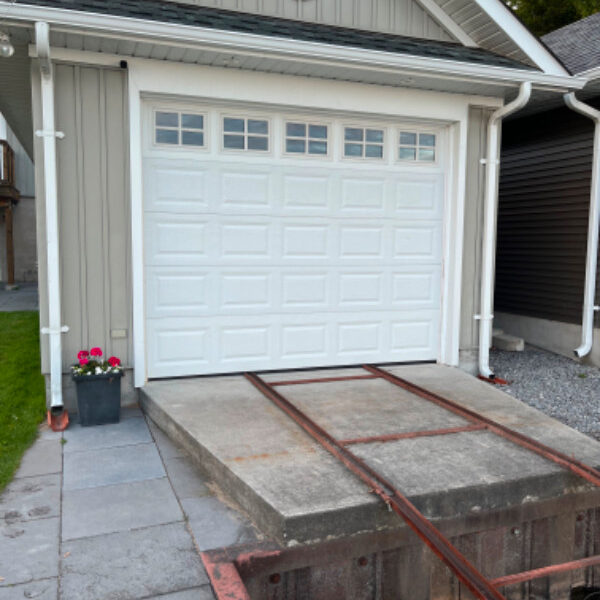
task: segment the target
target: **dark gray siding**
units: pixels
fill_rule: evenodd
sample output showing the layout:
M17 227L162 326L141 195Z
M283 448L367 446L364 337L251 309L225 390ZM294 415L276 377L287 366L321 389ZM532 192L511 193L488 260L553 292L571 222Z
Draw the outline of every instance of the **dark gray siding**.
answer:
M593 122L565 108L504 124L500 186L496 280L495 310L570 323L581 322L584 284L593 141Z

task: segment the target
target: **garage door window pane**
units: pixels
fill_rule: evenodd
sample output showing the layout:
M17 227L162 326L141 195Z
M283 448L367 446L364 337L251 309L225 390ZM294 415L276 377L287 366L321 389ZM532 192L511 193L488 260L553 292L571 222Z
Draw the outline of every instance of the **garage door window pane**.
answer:
M327 139L328 135L328 127L325 125L309 125L309 137L317 139Z
M312 139L309 143L309 154L322 155L327 155L327 142L321 141L312 141Z
M344 146L344 156L352 158L382 159L384 154L383 148L384 144L384 130L380 129L361 128L345 127L344 137L346 142Z
M345 128L345 141L363 141L364 131L363 129L353 128Z
M285 144L285 152L292 154L314 155L319 156L327 155L328 149L327 139L328 137L328 126L320 124L295 122L287 122L285 128L286 135Z
M248 123L248 133L253 134L261 134L266 135L268 132L268 125L267 121L261 120L255 120L249 119L247 123Z
M344 150L345 156L352 157L363 157L363 144L345 144Z
M244 150L244 135L227 135L227 133L224 137L224 147L227 149L235 149Z
M204 136L203 132L193 131L188 131L184 130L181 135L182 137L181 139L182 145L193 146L198 146L200 147L204 145Z
M224 118L224 131L229 132L237 132L244 133L244 120L236 118Z
M365 150L365 156L369 158L383 158L383 147L380 145L375 145L367 144Z
M156 144L164 144L174 146L199 147L204 147L205 140L204 135L205 116L202 114L160 111L156 111L154 119L155 121L155 129L154 140Z
M306 135L306 124L302 123L286 123L286 137L299 137L304 138Z
M268 151L268 139L265 137L248 136L248 149L253 150Z
M204 119L203 115L189 114L181 114L181 126L183 129L187 129L204 130Z
M178 130L174 129L156 129L156 138L155 136L156 143L162 144L179 145L179 134Z
M435 162L436 158L436 135L431 133L422 133L402 131L399 134L399 140L398 159L402 161Z
M286 152L291 153L300 153L304 154L306 150L306 143L304 139L286 139Z
M176 128L179 127L179 114L171 112L156 112L155 117L155 122L156 126L161 127L172 127Z

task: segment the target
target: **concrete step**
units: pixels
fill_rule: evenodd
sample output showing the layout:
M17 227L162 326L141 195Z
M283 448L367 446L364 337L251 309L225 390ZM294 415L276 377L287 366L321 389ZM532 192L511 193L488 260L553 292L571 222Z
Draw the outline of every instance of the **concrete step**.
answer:
M525 346L524 339L519 337L504 333L494 334L492 341L492 345L496 348L501 350L519 352L524 351Z

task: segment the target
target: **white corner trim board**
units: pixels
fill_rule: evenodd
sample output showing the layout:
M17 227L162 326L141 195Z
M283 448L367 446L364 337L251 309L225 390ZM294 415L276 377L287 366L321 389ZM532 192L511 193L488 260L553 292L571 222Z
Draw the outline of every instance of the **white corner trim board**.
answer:
M61 335L69 329L61 324L61 311L59 259L58 206L56 148L56 138L64 135L55 130L54 83L49 44L49 28L47 23L36 22L36 40L41 70L42 131L36 131L36 136L43 138L44 182L47 256L48 300L48 327L42 329L42 334L49 335L51 408L63 407L62 390L62 350Z
M578 100L573 92L564 96L565 103L570 108L594 121L594 136L590 198L588 225L588 236L586 262L586 271L584 292L581 345L575 351L575 355L580 358L589 354L592 350L594 334L594 320L595 312L600 309L595 303L600 217L600 178L598 174L600 167L600 111Z
M481 269L481 305L479 319L479 370L481 375L488 378L493 378L494 374L489 365L489 352L493 317L492 310L494 286L494 263L496 244L500 144L500 126L502 119L524 107L531 97L532 87L531 83L523 83L517 97L512 102L497 110L491 115L488 126L487 156L484 162L486 169L484 210L483 253Z

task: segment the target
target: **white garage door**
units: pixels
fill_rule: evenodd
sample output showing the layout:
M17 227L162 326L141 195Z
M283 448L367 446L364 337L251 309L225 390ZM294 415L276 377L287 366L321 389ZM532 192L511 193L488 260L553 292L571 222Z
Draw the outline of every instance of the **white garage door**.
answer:
M368 118L294 114L214 107L164 105L147 107L144 167L147 376L155 377L377 362L437 359L439 353L442 225L444 197L443 132L426 126L374 121Z

